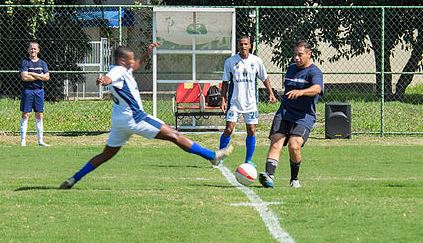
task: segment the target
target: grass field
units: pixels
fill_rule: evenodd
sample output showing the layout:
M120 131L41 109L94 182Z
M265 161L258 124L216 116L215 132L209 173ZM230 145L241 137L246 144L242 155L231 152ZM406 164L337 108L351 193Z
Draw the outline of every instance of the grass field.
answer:
M0 136L1 155L0 186L0 242L275 242L255 208L250 206L235 206L249 201L246 195L237 187L230 184L218 169L212 168L207 161L181 151L170 143L133 137L117 156L89 175L69 191L57 190L58 185L77 170L91 157L101 151L107 135L82 137L65 137L47 136L46 141L52 143L52 147L37 147L33 136L29 138L29 147L17 147L19 137ZM423 138L412 138L391 137L385 138L356 136L349 140L333 140L311 139L304 149L300 177L303 187L299 189L288 188L289 167L286 153L282 157L282 163L277 172L275 189L264 189L256 182L249 188L265 202L274 202L269 207L276 215L282 228L297 242L421 242L423 238ZM244 159L244 134L234 136L235 153L224 162L231 171ZM265 136L260 136L254 158L261 172L267 147ZM204 145L217 143L218 135L190 136Z
M112 102L109 100L83 100L77 101L47 102L44 123L45 132L69 132L108 131L110 127L110 121ZM418 114L423 114L423 106L420 102L412 103L393 101L391 102L386 102L384 106L385 111L384 116L384 132L391 132L418 133L423 133L423 120ZM381 114L380 101L374 100L364 100L352 97L348 97L340 100L351 104L352 114L352 132L359 133L379 133L381 129ZM5 99L0 99L0 132L4 131L9 132L19 132L19 123L20 119L19 104L19 100ZM278 110L279 104L270 104L259 102L260 118L260 122L257 128L267 132L270 128L274 113ZM175 125L174 116L172 112L172 103L170 99L165 101L161 100L158 107L158 117L170 125ZM324 136L325 102L319 102L316 109L318 114L317 121L313 130L314 135ZM224 126L223 118L217 118L221 120L201 120L207 125L217 125L213 122ZM152 102L148 100L143 100L144 107L149 114L152 114ZM35 121L34 114L31 114L29 124L29 131L35 131L34 125ZM328 101L337 100L332 96L328 96ZM243 129L243 125L238 127Z

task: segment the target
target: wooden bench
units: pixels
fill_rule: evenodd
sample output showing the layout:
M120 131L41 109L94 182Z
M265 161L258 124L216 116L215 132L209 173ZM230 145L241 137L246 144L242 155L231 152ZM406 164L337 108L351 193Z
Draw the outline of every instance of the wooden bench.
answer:
M185 117L193 117L193 119L199 119L201 118L208 119L212 116L220 116L223 118L226 114L218 107L212 107L206 105L206 100L207 92L211 85L210 83L204 83L203 89L201 86L201 83L179 83L173 100L173 111L175 118L175 126L178 130L178 120L182 119Z

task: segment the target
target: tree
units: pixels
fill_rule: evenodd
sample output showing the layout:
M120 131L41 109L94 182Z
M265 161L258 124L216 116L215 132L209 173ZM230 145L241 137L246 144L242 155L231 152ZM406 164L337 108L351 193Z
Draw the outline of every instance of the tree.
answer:
M342 58L347 59L373 51L375 59L376 72L380 73L382 69L382 60L384 61L384 71L389 74L384 75L384 90L385 98L392 99L402 99L406 89L414 77L412 73L422 69L423 39L422 35L423 31L423 12L419 9L403 9L386 8L384 18L385 23L384 36L384 57L382 58L382 8L360 8L356 9L348 8L336 8L324 9L320 8L292 9L286 10L267 8L261 8L259 16L260 26L260 41L274 47L272 61L282 67L292 61L292 53L285 50L291 50L295 41L299 39L307 39L313 47L314 58L319 62L323 62L319 48L319 44L323 42L329 43L338 52L327 60L334 63ZM164 0L162 4L177 5L205 5L264 6L405 6L423 5L420 1L404 0L400 1L394 0L324 0L272 0L268 1L252 0L214 1L213 2L198 0ZM401 74L395 89L395 93L393 92L391 60L394 55L394 49L398 44L407 51L411 51L411 55L402 71L412 74ZM247 33L254 38L256 34L253 24L254 19L246 17L251 9L237 9L237 31ZM376 89L379 94L382 90L382 74L376 74Z
M16 7L0 8L0 19L0 44L8 61L0 62L0 68L3 70L17 70L23 57L27 56L27 52L28 42L32 40L38 41L42 49L41 56L49 65L49 70L60 71L82 71L77 65L90 49L89 40L88 36L84 33L82 24L77 18L76 9L46 7L42 6L37 8L29 7ZM63 80L67 79L71 82L80 82L83 80L81 74L72 73L68 74L61 74L57 73L51 75L51 80L46 83L46 100L56 100L63 97ZM9 97L18 97L20 93L20 80L19 75L12 73L1 73L1 89L2 95ZM8 5L15 4L31 5L35 4L42 5L47 4L54 5L54 1L40 1L7 1ZM55 5L66 4L71 4L76 1L58 1Z
M336 48L338 52L332 59L334 62L340 58L347 58L356 56L368 52L373 51L375 57L376 71L381 73L382 69L382 59L384 62L383 72L392 72L391 63L391 57L394 57L394 49L397 45L401 45L402 49L411 50L411 55L403 69L402 72L415 72L422 68L421 63L423 51L423 40L421 34L423 30L421 20L423 16L421 9L393 8L389 8L385 9L383 34L384 40L384 57L382 57L382 11L379 7L378 9L342 9L334 11L324 11L327 13L316 14L316 22L318 22L318 26L322 31L322 38ZM414 74L401 74L396 86L395 93L393 91L392 78L392 74L386 74L384 77L385 81L384 90L385 98L390 99L402 99L406 89L413 79ZM325 5L334 6L356 5L367 6L383 5L388 6L402 6L407 5L414 6L423 4L418 1L350 1L324 1ZM381 84L382 77L379 73L376 78L376 88L379 93L382 89ZM326 21L330 18L331 26L318 20L324 19L322 14L326 15Z
M392 77L391 59L394 55L394 48L399 45L406 50L411 50L411 55L402 71L413 73L422 68L421 63L423 51L423 43L422 36L418 34L423 32L421 21L423 14L420 9L397 9L391 8L385 9L384 22L384 57L382 58L382 8L376 8L341 8L321 9L311 8L302 10L293 11L279 16L271 9L262 11L260 21L266 23L261 28L264 41L269 44L275 43L276 50L272 60L279 64L285 64L289 58L281 51L292 46L292 41L286 41L288 36L298 38L307 39L315 48L315 57L320 61L319 43L326 42L336 49L337 53L328 59L331 63L343 58L347 59L373 51L375 59L376 72L380 73L382 69L382 60L384 61L384 85L385 99L402 99L406 89L413 79L414 74L401 74L396 86L396 93L393 92ZM350 0L338 1L334 0L326 1L312 0L314 1L304 1L304 5L337 6L388 6L421 5L420 1L372 1ZM379 94L382 90L382 74L376 74L376 89Z

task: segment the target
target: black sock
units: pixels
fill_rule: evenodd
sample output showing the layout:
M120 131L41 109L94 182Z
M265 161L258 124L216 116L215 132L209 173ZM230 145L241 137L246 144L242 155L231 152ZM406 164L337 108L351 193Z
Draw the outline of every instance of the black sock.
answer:
M299 163L294 163L291 159L290 161L291 175L291 181L294 180L298 180L298 175L300 167L301 161L297 162Z
M278 160L273 159L269 158L267 158L266 163L266 173L270 175L274 175L276 169L278 165Z

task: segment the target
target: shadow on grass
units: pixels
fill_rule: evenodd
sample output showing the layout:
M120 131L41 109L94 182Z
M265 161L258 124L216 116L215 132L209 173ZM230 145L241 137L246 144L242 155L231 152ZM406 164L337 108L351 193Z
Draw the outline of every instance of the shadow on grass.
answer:
M201 184L201 186L209 187L222 188L234 188L243 187L238 185L237 186L229 185L225 185L209 184ZM250 188L256 188L267 189L263 187L264 186L258 185L250 185L245 187ZM194 185L197 186L198 186L198 184Z
M14 190L15 191L22 191L39 190L59 190L59 188L58 187L46 186L29 186L25 187L21 187Z
M408 187L406 185L400 184L389 184L385 185L386 187L399 188L404 187Z
M204 166L192 165L154 165L152 164L147 166L151 167L155 167L170 168L204 168Z
M221 188L233 188L236 186L230 185L226 185L210 184L200 184L200 186L208 187ZM190 184L193 186L199 186L199 184Z

